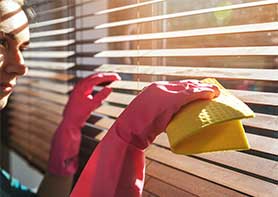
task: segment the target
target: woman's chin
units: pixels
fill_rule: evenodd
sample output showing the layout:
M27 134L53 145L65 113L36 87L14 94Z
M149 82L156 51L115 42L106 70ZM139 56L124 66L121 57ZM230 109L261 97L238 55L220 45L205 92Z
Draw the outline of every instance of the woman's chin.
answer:
M0 100L0 110L2 110L7 104L8 97L7 96L1 99Z

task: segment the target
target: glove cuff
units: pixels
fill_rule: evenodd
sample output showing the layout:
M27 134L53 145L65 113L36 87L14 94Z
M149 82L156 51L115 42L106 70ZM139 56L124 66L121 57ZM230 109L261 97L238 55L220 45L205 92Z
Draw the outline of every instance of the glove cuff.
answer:
M120 131L118 130L113 126L109 129L109 130L107 134L107 138L109 136L115 138L117 138L117 141L123 143L121 144L125 144L126 147L129 147L129 149L134 149L134 151L139 152L144 152L145 147L141 147L139 146L135 143L133 143L133 140L127 140L132 137L128 136L122 136Z
M70 124L67 122L62 121L55 133L52 140L51 149L48 164L48 170L51 174L55 175L64 176L74 175L77 170L79 161L78 162L78 157L80 146L81 137L81 133L80 129L75 127L74 125Z
M118 136L116 132L111 128L95 149L82 172L70 197L89 196L141 196L143 187L145 163L144 151L126 142Z

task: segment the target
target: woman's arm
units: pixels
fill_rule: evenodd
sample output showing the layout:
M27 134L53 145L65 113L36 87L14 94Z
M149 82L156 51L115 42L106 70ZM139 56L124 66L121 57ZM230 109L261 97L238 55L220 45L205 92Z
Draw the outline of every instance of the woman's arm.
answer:
M109 73L98 73L85 78L78 82L74 88L65 107L63 115L64 116L53 137L48 165L48 171L43 180L39 188L38 195L41 197L61 197L68 196L72 188L72 183L73 177L78 167L78 157L81 139L81 129L90 115L96 108L100 106L103 101L112 91L110 87L105 87L94 96L91 96L94 86L104 83L110 83L121 78L117 74Z
M57 175L53 175L48 172L47 172L44 177L39 187L39 189L37 193L37 196L42 197L68 197L71 191L72 187L73 179L73 175L63 176Z
M211 99L219 94L217 87L212 85L201 84L195 81L181 81L179 82L164 82L154 83L148 87L136 97L119 117L99 144L89 160L80 176L78 181L71 194L71 197L126 197L140 196L142 193L144 182L145 165L144 158L144 149L153 142L157 135L164 131L172 117L182 106L196 99Z

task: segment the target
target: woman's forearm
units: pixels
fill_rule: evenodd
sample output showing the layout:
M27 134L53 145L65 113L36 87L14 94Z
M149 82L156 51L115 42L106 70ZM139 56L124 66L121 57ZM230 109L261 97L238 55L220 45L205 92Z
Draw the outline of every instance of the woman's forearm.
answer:
M68 197L71 191L72 187L73 180L73 176L61 176L53 175L49 173L46 173L39 187L38 194L37 192L38 197Z

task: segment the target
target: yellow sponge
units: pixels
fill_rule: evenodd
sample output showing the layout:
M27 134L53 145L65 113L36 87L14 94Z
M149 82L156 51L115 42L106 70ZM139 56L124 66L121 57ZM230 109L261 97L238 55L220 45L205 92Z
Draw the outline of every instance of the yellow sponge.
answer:
M229 150L245 150L250 148L245 132L240 119L254 117L254 113L248 106L228 92L223 86L214 79L209 78L201 81L204 83L214 84L218 86L220 90L220 96L212 100L197 100L183 107L172 119L166 129L172 152L180 154L187 154L185 155L207 152Z

